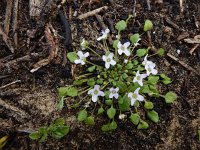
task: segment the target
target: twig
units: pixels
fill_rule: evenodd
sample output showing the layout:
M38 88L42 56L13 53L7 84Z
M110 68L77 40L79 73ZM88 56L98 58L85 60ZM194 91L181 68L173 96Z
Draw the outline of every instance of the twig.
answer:
M7 87L17 83L21 82L21 80L18 80L14 81L5 85L1 86L0 89L1 90Z
M179 0L180 8L181 13L182 13L184 8L183 7L183 0Z
M36 71L42 67L47 65L48 64L56 57L57 57L58 46L57 45L52 35L50 28L52 29L51 25L48 24L46 27L45 32L45 36L50 47L49 50L50 48L49 52L50 50L48 58L43 59L39 61L35 64L33 66L33 70L32 68L30 72L32 73Z
M0 25L0 35L2 35L3 39L7 46L10 50L13 54L14 53L14 49L12 45L12 43L9 39L9 38L4 32L2 27Z
M193 53L197 48L200 44L196 44L189 52L192 56Z
M172 59L180 64L188 70L193 72L198 75L200 74L193 68L186 64L185 63L174 56L173 56L169 53L167 53L167 57L168 56Z
M17 31L18 25L18 12L19 0L15 0L14 4L14 8L13 9L14 14L13 17L14 15L13 23L13 27L14 37L14 41L15 47L18 47L18 35Z
M168 17L165 17L165 21L169 24L174 28L179 30L183 30L181 29L180 28L180 27L169 19Z
M29 0L29 13L31 17L38 17L40 15L42 7L43 7L45 0Z
M147 4L148 10L151 10L150 1L148 0L146 0Z
M13 0L7 0L7 4L5 17L4 30L6 35L8 36L9 31L10 27L11 13L13 5Z
M104 6L99 8L86 13L78 16L78 20L79 18L81 20L94 15L99 13L104 10L107 10L108 8L108 6Z

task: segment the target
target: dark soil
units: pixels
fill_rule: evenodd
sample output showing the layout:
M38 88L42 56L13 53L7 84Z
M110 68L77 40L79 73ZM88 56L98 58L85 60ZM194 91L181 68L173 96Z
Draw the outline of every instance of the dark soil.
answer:
M183 38L179 40L180 36L187 33L188 37L192 38L200 33L200 0L188 0L183 2L184 10L181 14L178 0L166 0L162 3L156 3L160 0L155 0L151 2L151 10L148 10L146 0L137 1L135 6L134 0L119 0L113 1L113 4L97 1L89 5L88 0L69 2L65 4L62 8L66 14L71 28L72 44L69 38L66 42L66 34L59 16L57 15L57 11L50 11L48 15L41 20L29 17L29 4L27 0L19 0L18 20L18 24L16 32L18 33L18 45L13 55L0 36L0 87L17 80L22 81L15 84L0 89L0 100L5 103L0 102L0 138L6 135L10 135L10 138L4 149L109 149L157 149L162 150L169 149L177 150L181 149L186 150L196 150L200 149L200 144L197 137L197 132L200 126L200 46L196 48L192 56L188 51L196 45L183 42ZM89 127L76 122L75 118L76 112L67 108L67 103L62 111L56 110L57 93L56 89L60 86L68 85L72 82L71 67L68 62L63 67L64 52L67 51L79 50L79 42L82 37L95 44L95 40L101 29L98 22L94 16L86 18L85 20L79 20L72 15L76 11L81 14L106 5L110 8L100 13L103 18L106 25L111 29L112 27L107 18L115 23L121 19L126 19L135 9L136 17L130 21L129 27L125 33L142 33L143 22L147 19L152 20L154 27L151 33L151 42L146 34L142 35L141 47L147 47L153 45L156 49L162 47L168 52L196 70L199 74L190 71L166 55L156 59L158 65L159 71L165 73L172 78L173 83L168 86L160 88L164 91L175 91L178 96L178 100L172 105L166 105L161 98L154 101L156 110L160 116L160 122L156 124L150 122L150 129L143 131L137 130L136 127L127 121L120 121L118 129L111 133L102 133L100 129L104 122L104 117L98 119L95 127ZM49 138L45 143L41 143L30 140L27 132L34 130L41 126L49 124L59 117L64 117L66 121L71 127L69 134L61 140L57 140ZM51 23L53 27L58 33L58 43L59 48L57 57L47 65L32 74L30 71L35 63L49 56L48 43L44 37L44 27L42 24L38 25L39 20L47 23ZM6 0L0 0L0 26L4 27L6 4ZM8 63L31 53L40 53L37 57L31 56L30 59L19 61L8 65ZM29 38L27 32L38 28L35 38ZM12 23L9 34L9 38L14 42ZM166 19L168 19L178 26L175 26ZM180 54L176 52L180 49Z

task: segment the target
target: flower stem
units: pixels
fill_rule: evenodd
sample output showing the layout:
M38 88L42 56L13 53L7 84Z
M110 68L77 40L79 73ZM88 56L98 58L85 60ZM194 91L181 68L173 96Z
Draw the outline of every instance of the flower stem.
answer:
M97 67L99 67L99 65L97 65L89 61L85 61L88 63Z
M93 74L94 73L86 73L88 74L84 74L77 77L75 77L75 79L79 79Z
M78 94L79 96L85 93L91 89L93 89L91 87L83 91Z
M101 58L101 56L91 48L89 47L87 47L87 48L99 57Z

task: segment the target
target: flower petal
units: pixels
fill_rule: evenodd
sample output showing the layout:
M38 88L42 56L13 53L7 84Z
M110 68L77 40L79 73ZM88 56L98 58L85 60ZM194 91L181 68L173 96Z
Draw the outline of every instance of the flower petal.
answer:
M105 61L106 63L107 57L108 56L103 55L102 57L103 61Z
M131 101L131 106L133 106L136 101L136 99L132 98Z
M106 29L105 32L107 34L111 31L108 29Z
M130 44L130 42L127 42L123 44L126 49Z
M111 59L113 59L114 55L113 53L110 53L107 57Z
M101 97L105 96L105 93L103 91L99 91L98 96L103 96Z
M98 98L98 96L96 95L92 95L92 100L93 102L97 102Z
M112 60L111 60L110 64L114 66L115 64L116 66L116 61Z
M80 58L84 57L83 52L82 51L78 51L77 54Z
M109 98L113 98L114 94L112 92L109 94Z
M98 39L97 37L97 41L99 41L103 39L103 37L101 35Z
M153 69L151 73L154 75L155 75L159 72L155 69Z
M117 45L118 49L121 49L122 44L121 44L120 40Z
M84 55L84 57L88 57L89 56L89 52L86 52Z
M117 92L115 95L114 93L114 96L117 100L119 96L119 95Z
M139 86L134 92L134 94L137 94L138 95L140 88Z
M137 98L138 101L144 101L144 97L142 95L138 95Z
M132 99L132 95L133 93L131 91L129 94L128 92L128 97Z
M92 89L88 91L88 94L92 94L94 91L94 89Z
M130 51L128 49L124 51L124 52L126 56L130 56Z
M105 65L106 68L108 69L110 67L110 63L106 62Z
M99 91L100 87L100 85L96 85L94 86L94 90L95 90Z
M120 49L118 49L119 56L120 55L122 55L123 51Z
M80 59L78 59L73 62L76 64L81 64L82 60Z

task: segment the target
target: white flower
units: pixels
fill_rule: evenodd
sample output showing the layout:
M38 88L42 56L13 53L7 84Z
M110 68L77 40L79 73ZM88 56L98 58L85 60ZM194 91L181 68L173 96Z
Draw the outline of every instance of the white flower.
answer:
M151 74L155 75L159 72L155 69L154 69L156 65L156 64L151 61L148 61L147 58L148 54L144 57L144 61L141 63L144 65L147 72L147 76L149 76Z
M84 65L87 57L89 56L89 52L86 52L84 55L82 51L78 51L77 54L79 57L80 58L74 61L75 64L79 64Z
M114 55L115 54L111 53L107 56L105 55L102 56L103 61L105 61L105 66L107 69L111 66L110 65L114 66L116 63L117 62L113 59Z
M84 108L88 108L90 104L90 102L89 100L86 104L85 102Z
M136 74L136 75L133 80L134 84L136 82L141 86L143 86L143 84L142 80L148 76L145 74L140 74L138 70Z
M103 96L101 97L105 96L104 92L102 91L100 91L100 86L99 85L95 85L94 88L88 91L88 94L92 95L92 101L95 102L97 101L99 96Z
M87 47L89 43L87 43L89 42L84 39L82 39L81 46L82 50L85 50Z
M130 42L127 42L123 44L121 44L120 40L117 45L118 49L118 52L120 56L123 52L126 56L130 56L130 50L128 48L130 44Z
M126 63L128 63L128 59L124 59L124 63L128 64Z
M118 87L116 88L112 88L114 87L110 88L109 92L110 90L109 98L111 98L115 97L117 100L119 95L118 93L119 89Z
M104 31L102 30L101 34L102 32L102 37L101 35L98 39L97 37L97 41L99 41L103 39L107 39L108 34L110 31L111 30L107 29Z
M124 114L120 114L119 117L120 120L122 120L127 116Z
M129 94L128 92L128 97L130 98L131 102L131 106L133 106L137 99L139 101L144 101L144 97L141 95L139 93L140 88L138 88L133 92L135 93L130 92Z
M146 63L145 68L147 72L147 76L149 76L151 74L155 75L159 72L155 69L156 64L152 62L151 64L147 64Z

